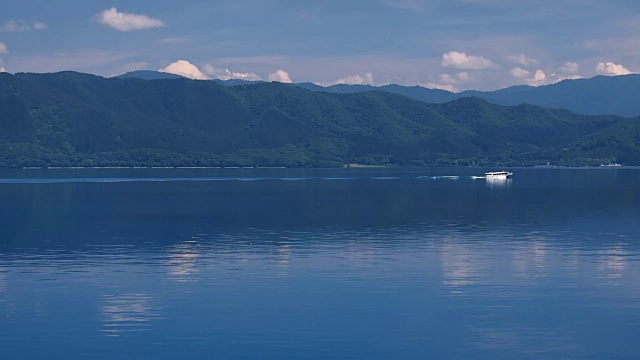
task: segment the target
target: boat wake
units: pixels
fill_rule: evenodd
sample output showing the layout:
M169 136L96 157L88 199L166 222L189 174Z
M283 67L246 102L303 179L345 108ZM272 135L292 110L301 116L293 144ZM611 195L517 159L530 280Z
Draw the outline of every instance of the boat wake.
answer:
M140 182L231 182L235 181L244 182L267 181L314 181L312 180L331 181L364 180L384 181L407 180L415 179L420 180L432 180L489 179L483 176L437 175L439 176L380 177L280 177L186 177L176 178L144 178L140 177L132 178L33 178L0 178L0 184L45 184L68 183L117 183Z
M480 179L487 179L487 177L485 176L468 176L447 175L443 176L420 176L416 178L420 179L424 179L441 180L441 179L448 180L452 180L469 179L473 180Z

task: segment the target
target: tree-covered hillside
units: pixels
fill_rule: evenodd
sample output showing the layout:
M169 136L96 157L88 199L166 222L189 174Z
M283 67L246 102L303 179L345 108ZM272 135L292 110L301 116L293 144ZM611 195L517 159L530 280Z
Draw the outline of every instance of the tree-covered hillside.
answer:
M442 104L428 104L402 96L381 91L345 94L334 94L312 91L278 83L260 83L228 87L214 81L197 81L180 78L149 80L133 78L106 78L73 72L51 74L0 74L0 167L49 166L340 166L350 163L386 165L481 165L531 165L549 162L563 165L586 165L614 161L640 165L640 120L610 116L589 116L528 105L505 107L490 104L478 98L466 98Z
M631 117L640 115L640 104L637 100L637 94L640 90L640 74L635 74L620 76L598 76L588 79L565 80L558 83L539 87L527 86L515 86L494 91L465 91L458 93L415 86L408 87L393 84L377 87L366 85L336 85L328 87L323 87L309 83L294 84L295 86L315 91L334 93L355 93L371 91L383 91L405 96L428 103L443 103L466 97L479 97L493 104L504 105L532 104L546 107L567 109L578 113L596 115L610 114Z
M299 83L290 85L314 91L341 94L348 94L375 91L382 91L404 96L427 103L443 103L466 97L477 97L494 104L510 106L511 105L530 104L554 108L560 108L583 114L596 115L616 115L628 117L640 116L640 102L636 100L636 95L640 90L640 74L631 74L620 76L598 76L587 79L571 79L544 86L535 86L519 85L493 91L479 91L471 90L455 93L438 89L431 89L419 86L405 86L394 84L381 86L340 84L326 87L311 83ZM120 77L139 78L147 80L156 79L162 79L180 76L150 71L136 71L120 75ZM236 80L213 80L225 86L231 87L235 86L259 83L254 81Z

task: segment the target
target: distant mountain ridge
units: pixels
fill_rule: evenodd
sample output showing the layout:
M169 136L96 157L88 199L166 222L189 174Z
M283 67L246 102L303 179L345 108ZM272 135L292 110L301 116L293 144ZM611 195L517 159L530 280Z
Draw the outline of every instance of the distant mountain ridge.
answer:
M161 72L148 70L136 70L119 75L114 78L135 78L145 80L150 80L171 79L180 79L185 77L178 75L170 73Z
M524 103L554 108L560 108L583 114L596 115L618 115L628 117L640 116L640 103L637 99L637 95L640 91L640 73L620 76L598 76L588 79L565 80L554 84L536 87L524 85L514 86L499 90L486 92L469 90L457 93L436 89L432 89L416 86L408 87L394 84L377 87L366 85L336 85L328 87L322 87L308 82L295 85L309 90L336 93L351 93L369 91L384 91L405 96L428 103L442 103L465 97L477 97L498 105L516 105Z
M595 165L614 161L628 165L640 165L640 119L614 116L589 116L531 105L498 106L476 97L464 98L441 104L430 104L382 91L336 94L312 91L281 83L259 83L224 87L219 81L197 81L184 78L143 81L129 78L108 78L73 72L51 74L0 74L0 167L47 166L242 166L333 167L351 163L408 166L447 165L531 165L551 163L561 165Z
M291 85L312 91L345 94L373 91L382 91L405 96L427 103L442 103L466 97L477 97L498 105L516 105L525 103L547 107L565 109L582 114L597 115L618 115L626 117L640 116L640 103L637 99L637 95L640 91L640 73L620 76L598 76L588 79L565 80L554 84L536 87L524 85L514 86L498 90L485 92L472 90L455 93L443 90L426 88L418 86L403 86L394 84L377 87L369 85L351 85L341 84L325 87L311 83L299 83ZM250 82L242 80L215 80L226 86L233 86L251 84L260 82ZM146 72L140 72L142 76L138 76L138 72L132 72L121 76L147 78L151 76Z

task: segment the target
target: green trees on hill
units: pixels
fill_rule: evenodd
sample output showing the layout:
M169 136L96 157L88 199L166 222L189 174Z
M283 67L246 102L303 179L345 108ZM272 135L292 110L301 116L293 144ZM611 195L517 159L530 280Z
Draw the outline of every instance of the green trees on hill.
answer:
M640 116L640 103L636 100L636 95L640 86L640 73L621 76L598 76L588 79L567 80L557 83L538 87L521 85L488 92L470 90L457 93L417 86L408 87L394 84L377 87L366 85L347 85L343 84L325 87L309 83L294 84L294 86L314 91L346 94L353 93L368 92L377 90L404 96L428 103L443 103L462 98L477 97L494 104L503 105L533 104L545 107L567 109L578 113L595 115L606 114L613 114L630 117L635 116Z
M0 167L51 166L261 166L314 167L339 166L350 163L415 166L436 165L531 165L549 162L568 165L587 165L613 161L640 165L640 120L608 116L587 116L529 105L506 107L490 104L477 98L465 98L442 104L428 104L402 96L380 91L346 94L334 94L311 91L279 83L260 83L227 87L213 81L197 81L179 78L150 80L131 78L108 79L86 74L64 72L53 74L0 74Z

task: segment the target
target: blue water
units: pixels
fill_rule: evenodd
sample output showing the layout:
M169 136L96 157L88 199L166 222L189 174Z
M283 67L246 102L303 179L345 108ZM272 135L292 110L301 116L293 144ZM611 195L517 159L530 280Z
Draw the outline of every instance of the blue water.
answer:
M0 171L0 359L569 359L638 359L640 352L640 169L513 169L514 180L496 182L476 177L491 169L349 169L327 170L251 169L101 169Z

